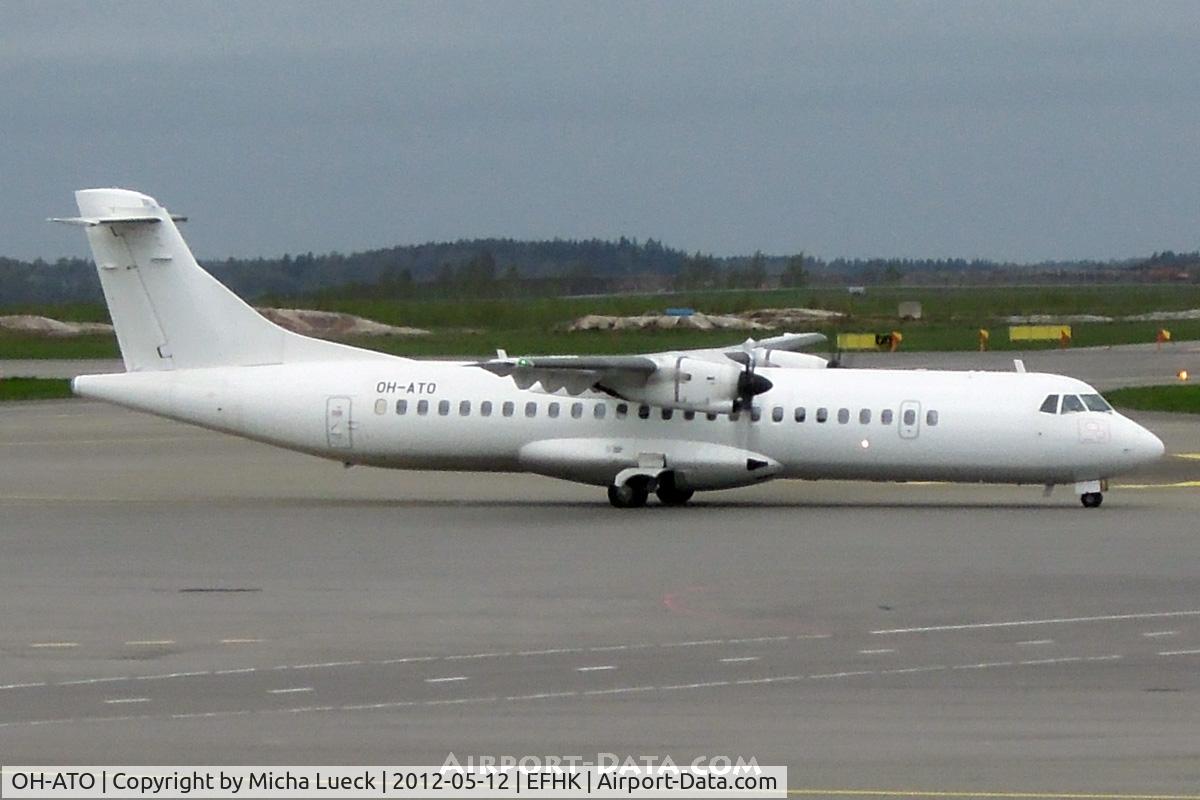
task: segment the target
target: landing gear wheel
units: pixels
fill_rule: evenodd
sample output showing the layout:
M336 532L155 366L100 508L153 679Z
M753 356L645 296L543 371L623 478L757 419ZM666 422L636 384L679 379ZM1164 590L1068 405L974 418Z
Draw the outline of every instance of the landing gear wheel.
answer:
M1101 505L1103 498L1103 494L1099 492L1090 492L1086 493L1083 493L1080 497L1082 505L1086 508L1096 508Z
M694 490L681 488L676 485L673 475L669 473L660 478L655 494L664 506L683 506L694 496Z
M608 486L608 499L615 508L636 508L645 506L649 495L648 484L644 481L632 480L624 484Z

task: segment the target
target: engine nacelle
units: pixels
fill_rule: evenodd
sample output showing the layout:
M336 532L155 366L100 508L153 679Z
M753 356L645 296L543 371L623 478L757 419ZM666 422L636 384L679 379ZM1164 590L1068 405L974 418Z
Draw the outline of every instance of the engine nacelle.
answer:
M823 369L828 367L828 361L821 357L809 354L790 351L770 350L756 347L754 354L759 366L793 369Z
M743 371L739 365L680 356L664 360L659 369L644 386L623 390L620 395L631 401L662 407L706 413L731 413L738 397L739 381Z

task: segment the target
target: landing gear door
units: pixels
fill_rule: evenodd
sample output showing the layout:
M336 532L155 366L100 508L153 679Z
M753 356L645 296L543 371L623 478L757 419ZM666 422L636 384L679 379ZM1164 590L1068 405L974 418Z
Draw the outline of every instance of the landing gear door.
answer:
M920 403L912 400L901 402L898 425L899 435L901 439L915 439L919 435L920 425Z
M349 450L352 446L351 399L347 397L331 397L327 399L326 418L326 429L328 446L332 449L343 450Z

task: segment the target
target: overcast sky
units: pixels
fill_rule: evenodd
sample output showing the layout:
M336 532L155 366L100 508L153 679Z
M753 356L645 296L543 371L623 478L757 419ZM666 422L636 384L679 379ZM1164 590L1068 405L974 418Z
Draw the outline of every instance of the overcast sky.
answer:
M527 4L67 3L0 2L0 255L49 258L86 253L80 232L41 222L48 215L74 212L72 189L113 184L140 189L193 220L185 231L201 258L342 250L466 237L654 237L676 247L724 254L803 251L824 256L974 256L1004 259L1105 258L1200 248L1200 3L929 3Z

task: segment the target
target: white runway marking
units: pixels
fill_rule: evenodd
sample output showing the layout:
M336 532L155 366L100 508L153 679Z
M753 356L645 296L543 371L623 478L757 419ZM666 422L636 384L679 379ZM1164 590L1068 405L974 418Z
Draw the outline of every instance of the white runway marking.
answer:
M577 667L575 671L582 672L607 671L616 669L615 665L599 665L595 666L589 666Z
M1157 655L1162 656L1170 656L1193 655L1200 654L1200 649L1192 649L1190 650L1164 651L1157 652Z
M485 652L462 655L454 655L444 656L443 660L451 661L458 660L470 660L509 657L514 654L511 652Z
M887 654L896 652L895 649L887 648L881 648L879 649L863 649L858 651L859 654L864 654L868 655L875 654Z
M1037 640L1029 640L1016 642L1016 646L1038 646L1051 644L1055 643L1053 639L1041 639Z
M429 678L425 679L425 683L436 683L459 682L469 680L469 676L450 676L452 677Z
M518 651L515 655L525 657L530 656L575 653L580 653L584 652L584 648L577 647L573 648L553 648L537 650L532 650Z
M177 642L174 640L164 639L162 640L133 640L124 642L124 645L129 646L159 646L172 645Z
M288 668L296 670L315 669L332 668L346 666L354 666L363 664L364 662L360 660L349 660L347 661L339 661L301 664L282 668Z
M76 642L40 642L28 644L30 648L41 648L45 649L62 648L74 648L80 645Z
M149 697L135 697L133 698L122 698L106 699L104 704L134 704L151 702Z
M655 690L655 686L641 686L637 687L624 687L608 689L601 689L585 691L581 694L590 696L605 695L611 695L651 691Z
M1143 632L1141 636L1151 638L1158 637L1166 637L1178 635L1178 630L1165 630L1163 631L1153 631Z
M203 676L211 674L209 671L191 671L189 672L181 672L150 675L136 676L132 679L145 681L156 680L164 680L177 678Z
M859 671L848 671L833 673L816 674L808 676L811 679L824 679L846 677L868 675L876 674L871 670L861 670Z
M29 683L16 683L4 685L0 685L0 690L4 690L28 688L38 688L47 686L47 683L43 682L31 682Z
M266 691L270 694L275 694L277 695L282 694L305 693L314 691L313 687L292 687L294 688L271 689Z
M746 656L744 657L733 657L721 658L719 662L726 663L738 663L751 662L759 660L759 656Z
M264 640L260 638L228 638L219 640L221 644L246 644L263 642Z
M131 679L127 676L116 676L118 677L95 678L74 680L68 681L63 681L56 684L58 686L66 686L85 685L115 682L123 682Z
M247 668L242 668L217 670L212 673L215 675L249 674L257 671L257 669L253 667Z
M1192 616L1200 616L1200 610L1188 610L1186 611L1154 612L1040 619L930 626L874 630L869 633L876 635L933 632L1057 624L1161 618Z
M554 698L569 697L578 695L580 693L573 691L566 691L562 692L551 692L522 695L507 696L504 699L508 701L536 700Z

